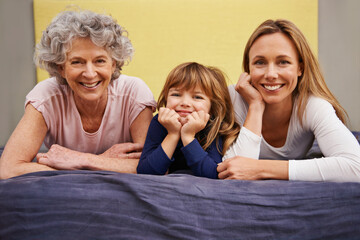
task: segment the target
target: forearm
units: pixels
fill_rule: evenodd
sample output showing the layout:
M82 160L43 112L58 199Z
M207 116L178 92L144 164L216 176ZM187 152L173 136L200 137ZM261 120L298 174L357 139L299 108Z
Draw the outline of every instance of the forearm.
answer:
M258 165L259 179L270 179L285 180L289 180L289 161L281 160L258 160Z
M245 127L252 132L259 136L261 136L262 126L262 121L264 110L264 105L261 103L255 103L251 105L249 105L248 113L247 113L245 121L243 125Z
M164 175L168 170L173 161L169 158L167 156L161 146L156 147L153 151L148 151L144 152L141 157L139 163L137 167L137 172L141 174L147 174Z
M20 161L13 164L1 164L0 167L0 179L6 179L29 173L41 171L50 171L55 170L55 169L45 165L39 164L35 162L22 162ZM6 161L6 160L1 159L1 162Z
M136 173L136 168L138 164L139 160L137 159L112 158L107 157L99 155L84 153L82 157L81 156L82 165L82 169L96 170L107 171L111 171L125 173Z
M230 147L226 152L223 157L223 161L230 158L237 156L247 157L250 158L257 159L259 158L261 141L261 137L247 129L246 127L242 127L238 136L236 140Z
M197 140L194 140L186 146L181 149L185 157L187 164L192 171L194 175L202 177L206 177L215 179L218 178L217 168L217 164L221 162L222 155L218 153L214 143L212 144L210 152L211 154L203 150L201 146Z

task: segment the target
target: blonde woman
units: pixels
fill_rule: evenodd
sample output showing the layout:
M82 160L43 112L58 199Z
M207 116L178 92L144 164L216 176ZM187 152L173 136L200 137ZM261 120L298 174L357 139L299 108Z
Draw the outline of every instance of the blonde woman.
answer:
M218 166L219 178L224 179L245 179L249 180L268 179L300 180L307 181L360 181L360 150L359 143L345 125L346 113L334 96L327 87L318 63L302 33L292 22L285 20L267 20L258 27L251 36L245 48L243 60L244 73L240 77L236 86L230 86L229 90L234 106L236 118L240 125L256 134L259 138L251 143L256 154L246 156L246 151L240 147L244 145L249 146L249 142L237 141L232 147L224 158L224 162ZM312 145L316 138L324 158L304 159Z
M223 74L219 69L212 67L207 67L194 62L184 63L176 67L170 72L159 98L158 104L159 112L153 119L150 125L142 154L137 169L138 173L162 175L166 173L170 173L180 170L190 169L194 175L211 178L217 178L217 164L222 161L222 156L236 138L239 132L239 126L235 121L234 113L225 78Z

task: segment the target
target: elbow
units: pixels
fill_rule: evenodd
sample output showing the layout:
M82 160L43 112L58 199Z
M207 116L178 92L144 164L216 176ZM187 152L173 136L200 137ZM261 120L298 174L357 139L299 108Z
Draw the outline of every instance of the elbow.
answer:
M0 159L0 178L1 180L8 179L12 177L16 176L13 172L12 168L10 167L6 164L4 164L3 159Z

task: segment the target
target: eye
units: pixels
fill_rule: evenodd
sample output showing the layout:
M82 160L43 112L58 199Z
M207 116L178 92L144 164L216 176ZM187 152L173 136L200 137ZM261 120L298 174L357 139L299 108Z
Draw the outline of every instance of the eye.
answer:
M204 97L200 95L195 95L194 98L199 100L204 99Z
M77 60L73 60L72 62L71 60L71 65L76 65L81 63L81 62Z
M254 62L254 65L264 65L265 63L265 61L261 59L257 60Z
M290 62L286 60L280 60L279 64L280 62L280 65L285 65L290 64Z
M180 96L180 94L176 92L173 92L168 95L176 97Z
M107 61L104 59L97 59L96 62L99 63L105 63Z

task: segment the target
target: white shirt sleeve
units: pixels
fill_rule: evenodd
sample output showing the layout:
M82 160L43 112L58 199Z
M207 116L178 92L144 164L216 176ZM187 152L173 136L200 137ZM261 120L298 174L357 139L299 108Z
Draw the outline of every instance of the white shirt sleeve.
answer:
M239 134L236 140L230 147L226 152L222 159L223 161L229 158L231 158L237 156L241 156L256 159L260 158L259 157L260 151L261 137L252 132L246 128L242 126Z
M358 142L354 136L338 118L331 104L322 99L313 97L309 99L304 118L304 124L308 125L315 136L324 157L322 158L299 160L289 160L289 180L316 181L326 181L345 182L349 181L354 182L360 182L360 147Z

